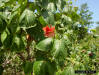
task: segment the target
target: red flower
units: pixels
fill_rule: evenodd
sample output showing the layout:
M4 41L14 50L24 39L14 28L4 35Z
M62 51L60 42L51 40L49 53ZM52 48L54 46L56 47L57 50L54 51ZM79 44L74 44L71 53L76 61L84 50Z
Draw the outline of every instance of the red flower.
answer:
M43 28L44 33L45 37L53 37L55 35L54 30L55 32L55 27L50 26L49 28L47 24L47 26Z

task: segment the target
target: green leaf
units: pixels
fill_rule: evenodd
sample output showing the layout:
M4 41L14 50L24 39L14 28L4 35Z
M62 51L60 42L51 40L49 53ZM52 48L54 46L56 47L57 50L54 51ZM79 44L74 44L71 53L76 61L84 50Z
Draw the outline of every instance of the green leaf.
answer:
M73 67L70 66L70 67L65 68L62 74L63 75L75 75L75 73Z
M54 25L55 24L54 15L52 12L45 10L46 11L42 11L41 13L44 18L44 19L47 23L48 24Z
M0 64L0 75L3 75L3 71L4 69Z
M12 35L10 34L11 35L7 35L7 37L4 41L3 44L5 48L9 49L11 47L12 41Z
M11 47L12 51L20 51L25 49L25 42L24 44L25 40L23 40L22 36L18 35L15 35L13 38L12 46Z
M43 63L43 61L38 61L34 62L33 68L34 72L36 75L40 75L40 68L44 68L42 67L41 67ZM42 73L41 72L41 74L42 74Z
M34 61L33 71L34 69L34 74L37 75L54 75L55 71L56 71L55 64L45 61L36 61L35 63Z
M57 13L53 16L55 17L55 21L57 21L61 19L61 13Z
M55 4L53 2L49 2L51 3L48 3L47 9L51 12L55 12L56 11Z
M78 21L79 21L80 17L81 16L76 13L76 12L72 12L71 16L69 16L73 19L71 20Z
M9 24L9 20L11 16L11 11L10 13L7 9L4 13L3 11L3 17L7 24Z
M12 24L8 27L11 29L11 33L14 34L18 32L19 30L20 32L20 28L18 24Z
M13 7L12 11L17 11L20 7L21 6L17 4L17 5Z
M14 17L15 19L15 17L18 13L18 11L16 11L10 16L9 25Z
M35 14L33 13L34 12L28 9L25 9L21 16L19 20L21 28L22 27L29 28L37 26L34 24L35 20Z
M51 50L52 46L53 39L52 38L48 38L46 39L41 41L37 44L36 48L39 50L43 51L47 51Z
M12 36L7 28L6 29L2 34L1 32L1 41L4 47L6 48L10 48L10 47L12 43Z
M40 23L44 26L46 26L47 23L46 22L43 16L40 16L39 19Z
M66 22L71 23L72 22L71 18L65 15L62 15L62 22Z
M17 35L14 39L14 41L17 45L18 47L20 44L20 39Z
M60 70L59 70L54 74L57 75L62 75L62 71Z
M53 57L53 59L60 61L62 61L66 58L67 54L67 51L65 45L65 41L66 40L62 39L61 40L55 39L54 42L52 53Z
M69 7L64 7L64 8L63 12L68 13L69 13Z
M45 9L46 9L46 8L48 4L48 0L34 0L34 1L36 5Z
M49 15L47 20L49 25L50 23L53 27L55 23L53 12L52 14L52 12L48 12Z
M62 11L64 7L65 4L66 6L66 0L58 0L56 4L58 9L60 10L58 11Z
M48 4L48 0L40 0L42 1L41 4L42 6L40 7L46 8Z
M6 26L7 24L4 16L3 13L0 12L0 32L2 33L6 28Z
M1 35L1 42L3 43L7 37L7 33L4 31Z
M33 70L33 62L27 61L23 63L23 67L25 75L31 75L31 73Z
M18 13L20 12L16 11L12 13L9 20L8 24L10 25L8 27L11 31L11 33L15 34L17 31L19 27L19 25L18 18L19 20Z

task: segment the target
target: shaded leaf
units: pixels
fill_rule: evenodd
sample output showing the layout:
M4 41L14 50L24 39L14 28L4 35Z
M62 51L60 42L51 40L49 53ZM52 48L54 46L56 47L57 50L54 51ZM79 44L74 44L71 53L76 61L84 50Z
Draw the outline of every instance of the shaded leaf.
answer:
M3 32L6 28L7 22L6 24L5 17L2 15L4 14L0 12L0 32Z
M54 15L55 21L57 21L61 19L61 13L57 13Z
M55 64L45 61L36 61L34 64L33 68L34 72L35 75L54 75L56 68L55 69Z
M13 39L12 35L7 35L7 37L4 41L3 44L5 48L10 48L12 43L12 37Z
M9 24L10 24L12 20L18 13L18 11L15 11L10 17Z
M4 69L0 64L0 75L3 75L3 71Z
M26 75L31 75L31 73L33 70L33 62L27 61L23 63L23 67L25 74Z
M12 51L20 51L25 49L25 40L23 40L22 36L17 35L16 34L13 38L12 46L11 47Z

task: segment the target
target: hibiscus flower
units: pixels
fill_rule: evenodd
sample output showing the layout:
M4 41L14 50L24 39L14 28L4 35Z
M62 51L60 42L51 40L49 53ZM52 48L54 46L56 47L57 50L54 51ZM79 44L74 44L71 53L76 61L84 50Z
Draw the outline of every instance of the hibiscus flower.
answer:
M55 25L54 27L50 26L50 28L47 24L47 26L43 28L44 33L45 37L54 37L55 33L54 34L55 29Z

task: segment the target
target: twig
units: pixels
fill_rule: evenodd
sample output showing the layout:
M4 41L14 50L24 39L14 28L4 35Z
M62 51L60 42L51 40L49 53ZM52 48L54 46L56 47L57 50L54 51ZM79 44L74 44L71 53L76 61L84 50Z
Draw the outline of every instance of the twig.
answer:
M25 57L21 54L23 53L17 53L17 54L21 60L25 61Z

